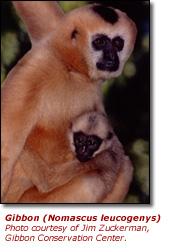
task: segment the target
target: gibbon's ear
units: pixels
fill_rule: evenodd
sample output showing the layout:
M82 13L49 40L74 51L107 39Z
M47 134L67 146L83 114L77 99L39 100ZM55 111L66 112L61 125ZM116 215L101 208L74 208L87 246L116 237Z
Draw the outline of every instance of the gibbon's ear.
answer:
M60 21L64 14L62 10L56 1L12 1L12 2L18 13L23 20L26 26L30 36L32 43L33 43L40 40L45 37L54 30L56 26L58 21Z

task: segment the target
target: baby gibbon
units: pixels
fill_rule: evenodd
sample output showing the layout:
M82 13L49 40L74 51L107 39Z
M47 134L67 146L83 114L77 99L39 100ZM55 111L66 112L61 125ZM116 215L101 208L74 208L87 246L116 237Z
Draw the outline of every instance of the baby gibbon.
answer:
M122 146L109 124L105 114L98 112L89 112L80 116L73 121L70 127L68 135L71 149L74 155L78 160L74 162L80 161L85 167L83 172L64 185L46 194L41 193L35 188L28 189L18 203L46 203L50 202L63 203L97 203L102 201L113 188L121 168L126 162ZM103 161L102 165L98 161L100 161L101 157L97 157L101 154L103 157ZM95 160L96 169L94 169L93 160ZM91 164L92 168L88 169ZM101 170L100 166L102 166Z

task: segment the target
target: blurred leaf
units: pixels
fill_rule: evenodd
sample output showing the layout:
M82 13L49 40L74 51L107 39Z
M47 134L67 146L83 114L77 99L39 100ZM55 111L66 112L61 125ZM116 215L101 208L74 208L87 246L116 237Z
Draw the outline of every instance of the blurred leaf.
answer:
M137 139L137 140L133 142L131 149L129 151L131 155L133 158L133 163L135 166L135 173L134 171L135 178L139 184L140 187L142 192L143 192L147 195L149 195L149 142L141 139Z
M74 9L85 5L88 4L88 1L58 1L59 4L65 13L66 13Z
M16 56L19 51L19 49L17 37L16 33L8 32L6 32L1 38L1 59L4 65L8 65L10 64L12 60L14 60Z

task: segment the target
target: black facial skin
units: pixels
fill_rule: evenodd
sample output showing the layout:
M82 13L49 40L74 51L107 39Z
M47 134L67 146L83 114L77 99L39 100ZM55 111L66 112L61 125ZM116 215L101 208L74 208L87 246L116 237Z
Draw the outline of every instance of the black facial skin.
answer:
M124 45L124 40L119 36L115 37L111 40L110 38L105 35L101 34L98 34L92 42L92 44L93 48L97 51L101 51L103 52L103 56L96 64L97 68L100 70L108 71L110 72L118 70L119 66L119 61L118 52L119 52L123 49Z
M85 162L91 159L93 155L93 154L100 146L102 142L102 139L95 135L85 135L83 132L79 131L81 132L74 133L74 143L76 150L76 155L77 159L81 162Z

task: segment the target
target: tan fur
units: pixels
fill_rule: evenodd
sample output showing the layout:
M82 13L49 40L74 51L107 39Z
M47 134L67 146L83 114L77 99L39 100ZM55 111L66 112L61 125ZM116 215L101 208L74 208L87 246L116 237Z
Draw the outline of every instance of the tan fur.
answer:
M41 193L34 187L25 192L21 198L17 203L121 203L125 198L128 192L130 183L132 179L133 173L133 168L131 163L128 157L124 155L124 160L117 175L117 177L111 191L107 195L104 193L105 187L104 183L100 177L94 172L89 174L79 176L73 179L69 182L62 186L50 192L45 194ZM98 192L95 191L98 190Z
M12 71L8 75L2 87L2 101L1 106L2 114L1 118L2 132L2 154L1 182L2 202L11 202L11 189L15 195L15 200L12 198L12 202L17 202L21 194L26 189L25 184L34 185L43 192L47 192L66 183L79 174L79 175L90 170L101 169L105 166L104 161L105 155L100 154L101 159L87 165L85 170L81 163L74 162L74 156L70 150L67 135L68 128L75 117L85 112L96 110L104 113L104 108L102 102L100 84L102 80L121 73L122 68L125 61L129 56L134 46L136 34L136 29L133 23L126 15L121 12L119 22L114 25L107 23L97 15L89 11L89 6L84 7L64 15L59 7L54 8L55 3L51 2L41 2L37 1L29 2L20 1L13 3L25 22L33 42L33 47L18 63ZM119 32L122 28L127 35L127 41L125 52L122 56L122 63L119 71L114 74L97 70L91 58L92 54L89 49L90 38L94 32L102 31L113 32ZM71 39L71 34L74 29L79 30L76 39ZM25 174L25 183L20 183L20 172ZM19 174L17 179L15 175L19 167ZM17 196L18 184L21 189ZM107 152L105 157L112 157ZM41 9L47 19L41 14Z
M116 180L113 188L111 192L107 194L107 195L102 201L102 203L119 203L123 202L128 192L133 176L133 167L131 162L128 156L124 156L123 164L122 165L120 169Z

